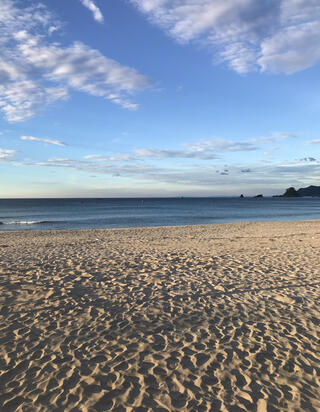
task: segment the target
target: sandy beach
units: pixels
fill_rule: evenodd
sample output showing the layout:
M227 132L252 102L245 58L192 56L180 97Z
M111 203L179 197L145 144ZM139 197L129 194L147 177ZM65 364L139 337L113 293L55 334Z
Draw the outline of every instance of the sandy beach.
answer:
M320 221L305 222L241 223L205 226L69 231L28 231L0 233L0 411L7 411L171 411L320 411Z

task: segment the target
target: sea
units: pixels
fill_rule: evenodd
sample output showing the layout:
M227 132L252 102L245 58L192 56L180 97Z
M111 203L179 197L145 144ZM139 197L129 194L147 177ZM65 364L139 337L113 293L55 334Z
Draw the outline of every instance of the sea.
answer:
M65 199L0 199L0 230L60 230L99 228L122 228L160 226L173 226L215 224L233 222L311 220L320 219L320 198L267 198L217 198L199 198L186 197L182 198L121 198L117 199L103 198L95 199L91 198Z

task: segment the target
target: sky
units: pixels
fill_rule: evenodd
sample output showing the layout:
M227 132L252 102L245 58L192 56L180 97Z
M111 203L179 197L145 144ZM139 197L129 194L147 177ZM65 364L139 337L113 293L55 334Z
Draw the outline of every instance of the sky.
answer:
M320 81L320 0L0 0L0 198L74 197L209 196L269 195L282 194L289 185L297 188L320 184Z

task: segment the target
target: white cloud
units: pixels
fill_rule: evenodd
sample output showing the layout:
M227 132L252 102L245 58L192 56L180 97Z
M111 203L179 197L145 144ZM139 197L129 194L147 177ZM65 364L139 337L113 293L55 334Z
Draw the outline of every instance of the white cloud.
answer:
M94 19L98 22L103 24L104 18L100 10L92 0L80 0L83 5L84 6L90 10L93 14Z
M70 87L99 97L103 97L127 109L136 109L137 105L127 100L126 95L131 93L140 88L141 89L147 86L147 79L131 68L123 66L113 60L107 58L98 51L89 48L83 44L78 42L67 48L63 48L54 45L48 46L43 46L33 41L32 43L28 42L24 42L20 48L22 54L26 61L39 70L44 70L44 76L49 80L64 84Z
M3 161L8 161L12 160L14 156L17 152L18 151L6 149L0 148L0 162Z
M0 83L0 108L9 122L17 122L25 120L34 116L36 112L41 111L46 106L56 101L65 99L68 95L67 90L62 87L47 87L44 85L28 79L22 74L18 80Z
M262 71L268 71L276 73L281 73L291 74L308 68L316 64L320 59L320 50L319 46L320 40L320 21L312 21L295 25L292 27L288 27L271 37L264 40L261 45L261 56L258 60L258 63L261 67Z
M255 70L270 72L281 72L289 74L312 66L320 60L320 4L318 0L269 0L263 1L249 0L130 0L141 12L147 15L150 20L179 42L195 42L207 45L215 56L215 60L219 62L224 61L234 70L239 73L245 73Z
M21 140L32 141L36 141L40 142L47 143L60 146L67 146L67 144L57 140L53 139L45 138L41 138L30 136L21 136Z
M277 138L281 140L291 138L297 138L298 136L297 134L285 132L274 132L273 135L273 137Z
M204 140L192 145L191 149L195 151L202 152L214 151L215 152L228 152L249 151L258 150L258 147L254 145L250 142L240 142L232 141L224 139L216 139L214 140Z
M8 0L2 0L0 6L0 108L9 122L16 122L29 119L48 105L57 101L66 99L72 89L107 99L127 109L135 109L139 106L129 99L134 92L148 87L149 83L148 79L136 71L102 55L98 50L92 49L80 42L76 42L66 48L57 43L50 43L51 32L58 29L59 23L55 17L42 5L36 5L25 8L18 8L15 2Z
M261 136L257 138L253 138L251 141L255 143L273 143L286 140L286 139L297 138L298 136L297 134L285 132L274 132L269 136Z
M320 144L320 139L315 139L317 140L313 140L306 143L308 144Z
M134 155L124 154L119 154L107 156L100 155L98 154L94 154L92 155L88 155L84 156L84 159L97 161L100 162L118 162L132 160L137 160L137 159Z
M145 158L164 159L176 158L210 160L216 159L219 157L210 151L204 152L206 151L190 150L181 150L159 149L144 149L142 148L135 151L137 158L143 159Z
M101 162L115 162L134 161L138 161L148 159L188 159L211 160L220 158L214 153L209 152L207 153L199 151L185 150L159 149L140 148L142 149L136 149L133 153L127 154L117 154L108 156L96 155L88 155L84 157L85 159L98 161Z
M191 145L188 145L188 149L165 149L143 148L136 149L131 153L125 153L108 156L96 155L88 155L83 158L97 161L102 162L115 162L132 161L150 159L187 159L210 160L220 159L217 153L222 152L251 151L259 149L250 142L236 142L223 139L211 140L201 141Z

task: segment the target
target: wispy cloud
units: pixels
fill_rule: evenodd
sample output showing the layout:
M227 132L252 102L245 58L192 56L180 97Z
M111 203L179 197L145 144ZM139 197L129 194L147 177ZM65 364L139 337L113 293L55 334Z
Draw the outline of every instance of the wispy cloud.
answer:
M217 159L220 157L214 153L206 153L199 151L180 150L160 149L155 149L141 148L133 151L133 153L127 154L116 154L108 156L98 155L88 155L84 157L86 159L91 160L89 159L95 160L101 162L113 162L134 161L150 159L188 159L211 160Z
M264 152L264 155L270 157L274 155L274 153L280 149L280 147L276 146L275 146Z
M93 16L96 21L103 24L104 18L100 10L96 5L93 0L80 0L81 3L93 13Z
M34 141L46 143L55 145L60 146L67 146L67 144L58 140L46 138L42 138L31 136L21 136L21 140L30 141Z
M12 150L0 148L0 162L3 161L8 161L13 160L14 155L18 152L14 150Z
M252 142L257 143L273 143L285 140L287 139L296 138L298 137L298 135L294 133L284 132L274 132L269 136L262 136L255 138L252 139Z
M274 137L279 139L282 140L290 138L297 138L298 136L298 135L294 133L282 132L274 132L273 135Z
M199 42L206 45L215 56L215 62L225 62L234 70L239 73L245 73L256 70L276 73L280 72L290 74L311 67L320 60L320 49L318 45L320 41L320 3L316 0L270 0L266 1L248 0L199 0L195 1L185 0L129 0L155 24L161 27L171 36L179 42Z
M305 143L309 144L320 144L320 139L315 139L317 140L313 140Z
M258 147L250 142L242 141L234 141L223 139L214 139L212 140L204 140L192 145L191 146L191 150L199 152L230 152L247 151L251 151L258 150Z
M132 94L149 86L149 80L132 68L124 66L114 60L107 58L98 51L91 48L80 42L76 42L67 47L49 41L52 31L58 29L59 23L56 17L51 14L45 6L37 4L29 7L19 8L12 0L2 0L0 4L0 108L9 122L17 122L26 120L32 117L49 104L68 98L71 90L76 90L107 99L129 110L137 109L138 105L130 100Z
M190 145L186 145L187 149L170 149L142 148L136 149L131 153L124 153L107 156L96 154L85 156L85 159L91 160L90 159L102 162L115 162L130 161L150 159L187 159L210 160L218 159L221 157L217 153L226 152L251 151L258 150L258 147L249 142L241 142L231 141L224 139L215 139L213 140L205 140Z
M208 152L193 150L180 150L148 149L137 149L135 152L137 157L141 159L147 158L162 159L174 159L176 158L210 160L217 159L218 157L216 154L209 151Z

